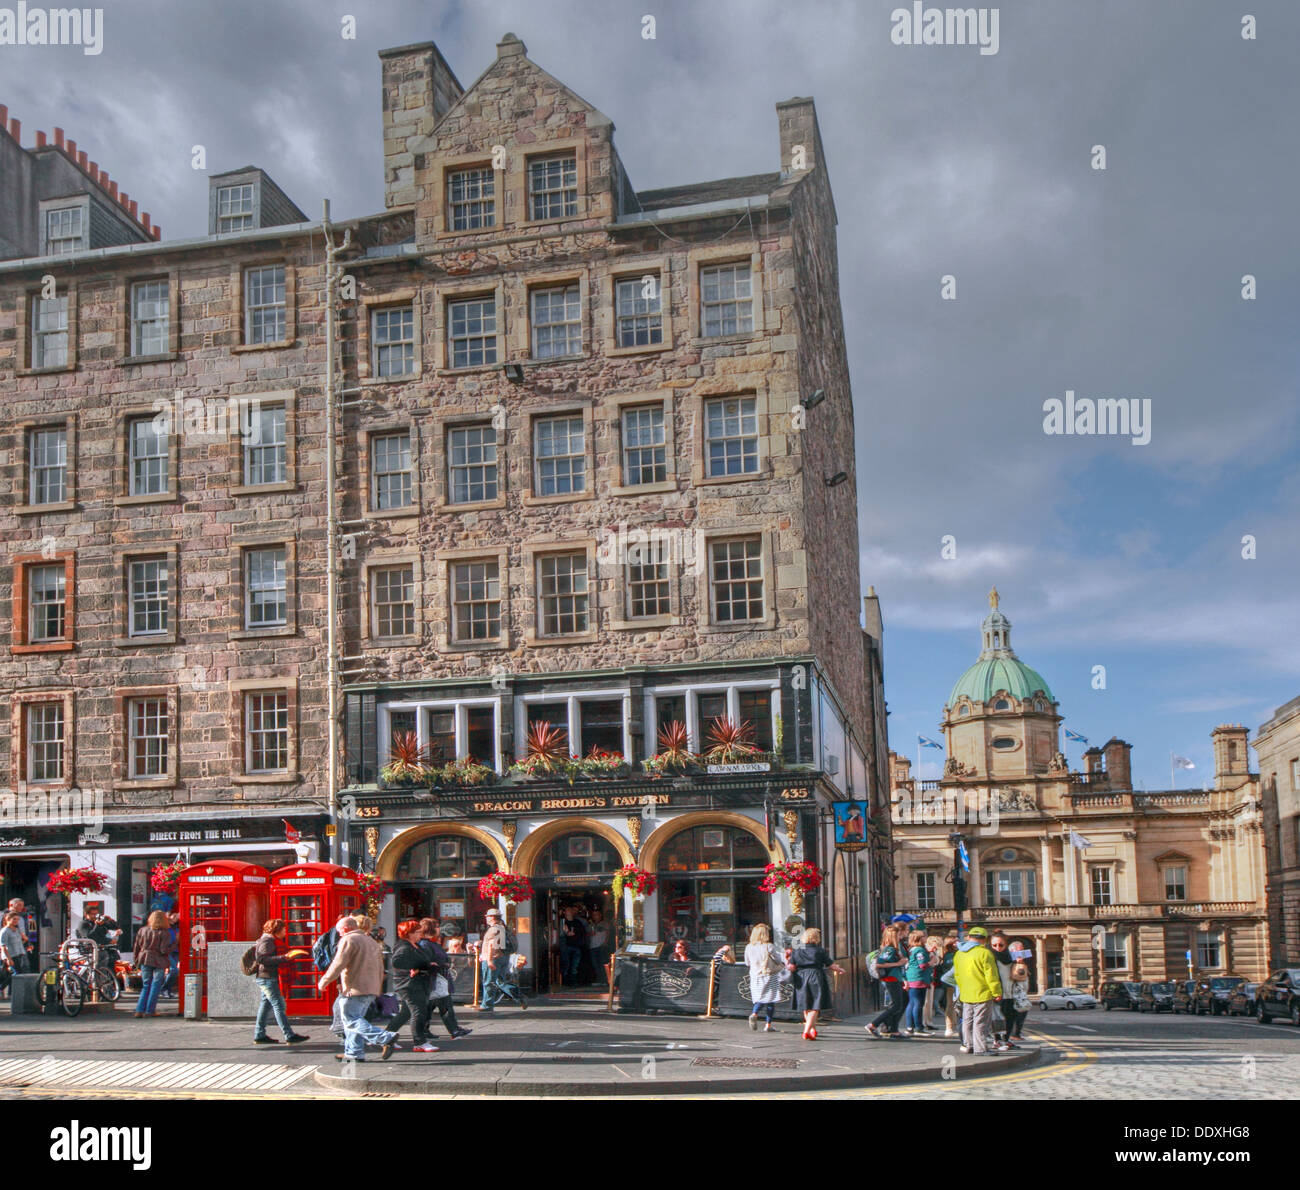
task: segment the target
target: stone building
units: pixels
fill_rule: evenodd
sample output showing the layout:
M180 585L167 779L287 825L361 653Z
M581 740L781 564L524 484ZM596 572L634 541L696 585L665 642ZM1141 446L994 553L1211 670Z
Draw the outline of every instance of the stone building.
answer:
M212 176L208 236L0 261L0 392L6 403L4 468L17 496L0 518L10 553L11 648L0 673L14 709L6 729L16 788L103 787L107 821L97 833L0 832L9 857L6 889L31 890L44 864L113 856L109 907L138 916L147 864L182 843L195 855L282 853L288 827L314 857L337 822L335 859L380 873L394 888L383 917L432 914L472 934L486 909L476 879L507 867L532 878L538 896L510 912L541 985L558 984L554 933L564 903L622 918L608 891L614 869L635 861L659 874L660 891L637 905L634 929L650 940L684 937L699 951L742 942L752 922L822 924L836 953L852 960L889 904L888 776L879 601L859 593L853 414L838 292L834 203L812 100L778 103L772 172L637 192L618 154L611 121L531 61L519 39L506 35L492 64L467 91L431 42L381 53L385 210L334 227L343 249L335 334L342 725L338 803L328 798L326 284L320 229L252 165ZM659 729L681 722L693 754L709 750L717 724L750 727L758 754L739 762L658 773ZM512 773L536 724L547 723L588 771L549 781ZM765 863L797 856L818 862L829 880L795 913L788 895L757 892ZM421 785L383 780L397 734L409 733L440 770ZM858 799L871 824L859 848L835 851L830 803ZM48 277L55 281L55 312L36 302Z
M1226 725L1214 728L1215 777L1213 790L1138 791L1132 785L1129 743L1116 738L1084 752L1084 771L1070 771L1060 744L1061 711L1045 679L1017 656L1011 644L1011 626L993 591L983 627L981 655L955 682L942 713L947 755L944 777L917 782L906 759L891 753L897 902L941 930L956 926L951 876L955 865L953 835L963 836L969 858L969 892L964 924L980 921L1026 941L1034 952L1033 991L1064 983L1086 985L1108 978L1157 981L1228 972L1259 980L1268 966L1260 779L1249 771L1246 728Z
M1254 743L1258 755L1267 863L1269 923L1273 968L1300 967L1300 697L1278 707L1271 719L1258 729Z

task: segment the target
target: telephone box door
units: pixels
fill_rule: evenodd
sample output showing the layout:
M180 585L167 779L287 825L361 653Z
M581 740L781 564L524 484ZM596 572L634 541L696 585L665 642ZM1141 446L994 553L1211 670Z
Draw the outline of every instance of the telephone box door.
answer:
M333 864L308 862L281 869L271 875L271 917L285 920L287 929L284 949L301 949L310 953L316 940L330 929L340 917L360 910L363 902L356 888L356 874L349 869ZM330 1015L338 990L336 983L321 992L317 984L321 974L310 959L304 959L281 967L281 987L290 1017Z

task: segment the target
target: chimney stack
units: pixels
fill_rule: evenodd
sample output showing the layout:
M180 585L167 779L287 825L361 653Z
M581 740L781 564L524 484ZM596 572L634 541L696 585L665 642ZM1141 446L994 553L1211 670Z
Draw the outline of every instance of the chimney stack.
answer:
M58 126L54 127L55 146L61 149L65 147L65 137L64 130Z
M46 147L47 141L46 132L39 130L36 133L36 148L42 148Z
M1084 752L1083 757L1085 767L1084 772L1088 774L1100 773L1102 769L1101 763L1103 755L1101 749L1094 746Z
M7 105L0 104L0 131L7 129L8 121L8 110Z
M150 214L146 212L141 215L140 221L142 226L147 233L150 232Z
M382 79L382 112L385 208L413 205L419 196L415 167L416 148L463 94L463 89L433 42L380 51ZM521 53L523 45L515 40Z
M20 120L16 118L11 118L9 125L9 130L12 138L21 145L21 124Z
M1127 790L1132 788L1131 775L1131 745L1113 736L1104 747L1106 769L1109 779L1109 785L1112 790Z
M1224 724L1216 727L1212 733L1215 763L1215 789L1231 789L1240 786L1249 776L1250 770L1249 766L1248 729L1240 724Z

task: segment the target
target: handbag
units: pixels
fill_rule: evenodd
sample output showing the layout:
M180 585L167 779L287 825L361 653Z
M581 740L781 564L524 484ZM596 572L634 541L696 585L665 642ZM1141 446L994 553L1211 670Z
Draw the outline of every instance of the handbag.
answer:
M382 1017L391 1017L397 1014L400 1009L400 1000L393 994L381 994L376 996L367 1014L367 1019Z
M760 970L763 975L768 976L776 974L784 969L785 965L773 947L770 943L760 966Z
M450 988L447 979L441 974L437 974L434 978L432 989L431 998L435 1000L439 1000L447 998L450 994Z

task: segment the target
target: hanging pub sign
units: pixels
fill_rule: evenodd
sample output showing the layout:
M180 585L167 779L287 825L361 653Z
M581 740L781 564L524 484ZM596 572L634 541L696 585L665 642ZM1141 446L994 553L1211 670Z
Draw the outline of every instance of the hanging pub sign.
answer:
M835 828L835 844L838 851L856 851L864 849L867 845L866 836L866 804L858 801L832 802Z

